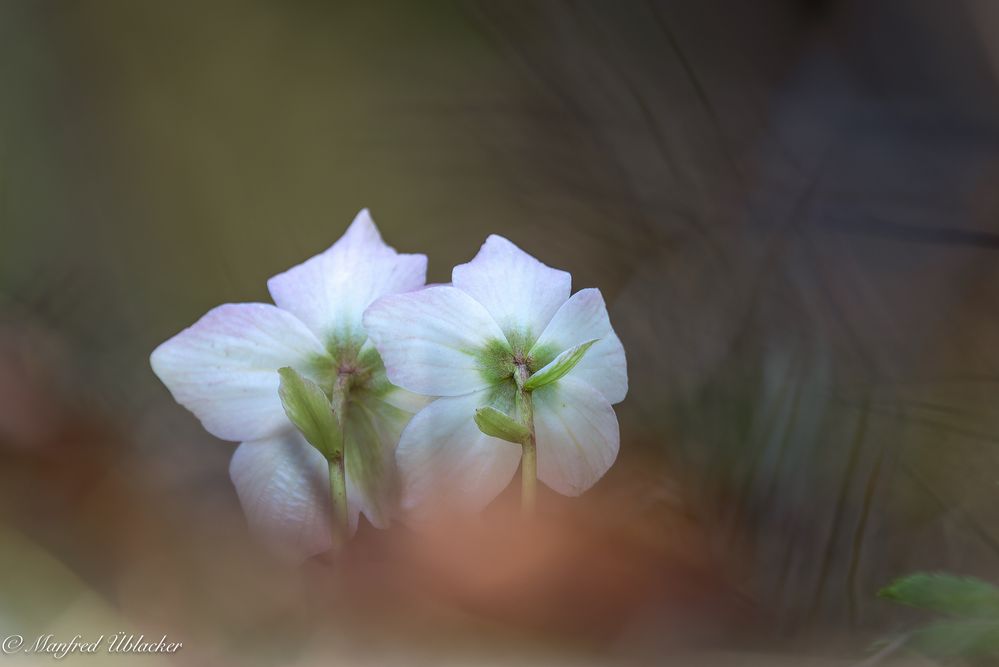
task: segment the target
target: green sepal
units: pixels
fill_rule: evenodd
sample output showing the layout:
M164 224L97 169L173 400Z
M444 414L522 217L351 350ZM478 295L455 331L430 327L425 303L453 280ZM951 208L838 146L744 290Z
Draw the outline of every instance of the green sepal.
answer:
M486 406L476 410L474 420L480 431L489 436L499 438L517 444L523 444L530 436L529 429L503 412L491 406Z
M281 379L279 389L279 395L287 416L309 443L328 459L344 452L340 429L329 398L316 383L306 378L290 367L285 367L278 370Z
M600 339L592 339L566 350L560 354L548 364L532 375L524 383L523 388L528 391L532 391L558 380L570 372L581 360L590 347Z

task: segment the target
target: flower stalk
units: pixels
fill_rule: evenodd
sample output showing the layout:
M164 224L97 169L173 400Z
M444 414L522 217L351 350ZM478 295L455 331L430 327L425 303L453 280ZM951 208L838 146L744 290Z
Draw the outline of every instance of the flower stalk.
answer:
M529 374L526 364L521 363L516 366L515 378L518 386L517 405L522 424L527 430L527 434L522 443L522 450L521 467L522 471L521 510L523 516L528 517L534 516L536 509L537 468L537 449L533 413L533 403L530 390L525 387Z
M340 550L349 539L349 514L346 484L346 468L344 460L346 412L349 399L350 374L341 372L337 376L332 389L331 408L340 435L335 440L339 443L328 456L332 511L330 516L332 541L334 551Z

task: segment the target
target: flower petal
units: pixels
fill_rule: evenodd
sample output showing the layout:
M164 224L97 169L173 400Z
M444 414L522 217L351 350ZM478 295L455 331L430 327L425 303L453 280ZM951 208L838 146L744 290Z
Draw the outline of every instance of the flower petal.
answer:
M278 369L288 365L304 373L325 355L323 347L309 329L292 315L268 304L224 304L210 311L193 325L162 344L152 354L150 360L153 370L171 392L176 401L192 411L210 433L226 440L253 440L271 435L289 424L278 395L279 380Z
M360 212L342 237L327 250L268 280L268 288L276 305L298 316L329 347L336 341L342 343L350 341L359 346L364 340L361 318L365 308L380 296L419 289L425 282L427 259L423 254L399 254L383 241L367 209Z
M416 414L430 403L433 399L427 396L410 392L392 384L391 390L379 396L379 399L391 406L407 412L411 415Z
M351 506L359 509L376 528L388 528L396 506L397 478L395 467L395 452L402 432L414 414L373 396L363 396L358 400L352 401L347 410L346 446L345 453L348 498Z
M619 428L614 410L603 395L585 382L575 379L570 375L533 392L535 429L537 438L539 479L554 490L564 495L576 496L587 490L606 473L615 460L619 449Z
M306 442L296 431L290 429L274 437L242 443L236 450L230 464L230 475L247 518L251 532L279 557L291 561L301 561L331 548L329 524L331 508L329 486L328 465L324 457ZM353 533L357 523L357 510L353 507L350 513Z
M437 286L410 293L383 297L369 307L364 316L364 326L384 362L389 381L409 391L436 396L457 396L482 388L491 383L482 355L492 346L507 345L502 332L484 308L467 294L453 287Z
M571 277L569 273L548 267L503 237L490 235L476 256L468 263L453 268L452 277L454 286L469 294L486 308L512 342L523 339L528 347L544 329L558 309L569 297L571 289Z
M404 431L396 453L402 488L402 508L408 520L418 523L450 514L473 514L484 508L509 484L519 464L522 447L483 434L474 423L475 410L489 403L492 390L487 389L462 396L439 398L415 416Z
M537 341L531 351L531 355L552 356L588 340L599 339L587 352L568 376L585 381L602 393L611 404L619 403L625 398L628 388L627 368L624 348L611 326L604 300L599 289L591 288L581 290L575 294L559 309Z

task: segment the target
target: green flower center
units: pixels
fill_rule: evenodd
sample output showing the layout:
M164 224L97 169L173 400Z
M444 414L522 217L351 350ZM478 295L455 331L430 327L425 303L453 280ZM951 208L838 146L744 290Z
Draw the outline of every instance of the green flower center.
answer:
M541 346L533 345L533 338L526 335L508 335L508 340L495 339L486 344L476 355L479 371L488 382L493 385L513 381L518 368L525 368L529 376L544 367L556 357L559 350L553 346Z
M380 356L373 346L364 347L355 343L350 343L338 345L334 343L329 346L329 353L318 357L310 363L309 375L328 396L332 395L334 385L339 378L345 378L351 401L366 395L379 397L389 392L393 387L388 381L383 363Z

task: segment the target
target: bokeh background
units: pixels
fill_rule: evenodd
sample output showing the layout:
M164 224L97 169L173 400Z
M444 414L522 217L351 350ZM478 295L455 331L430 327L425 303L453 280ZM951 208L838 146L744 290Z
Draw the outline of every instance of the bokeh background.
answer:
M999 263L999 11L991 0L759 0L315 2L176 2L1 0L0 16L0 633L66 637L128 631L184 642L174 656L70 656L66 664L289 665L647 665L860 664L875 640L903 632L923 617L875 598L879 588L906 572L932 569L999 579ZM631 394L618 408L623 440L616 467L582 500L541 494L541 522L530 530L515 523L516 486L492 506L484 522L429 535L363 528L343 560L318 558L296 569L274 562L250 538L226 469L234 445L212 439L169 395L148 368L149 351L218 303L267 300L265 279L328 247L361 207L370 207L387 240L400 250L430 255L430 280L442 281L494 231L605 294L629 356ZM899 651L884 660L924 663Z

